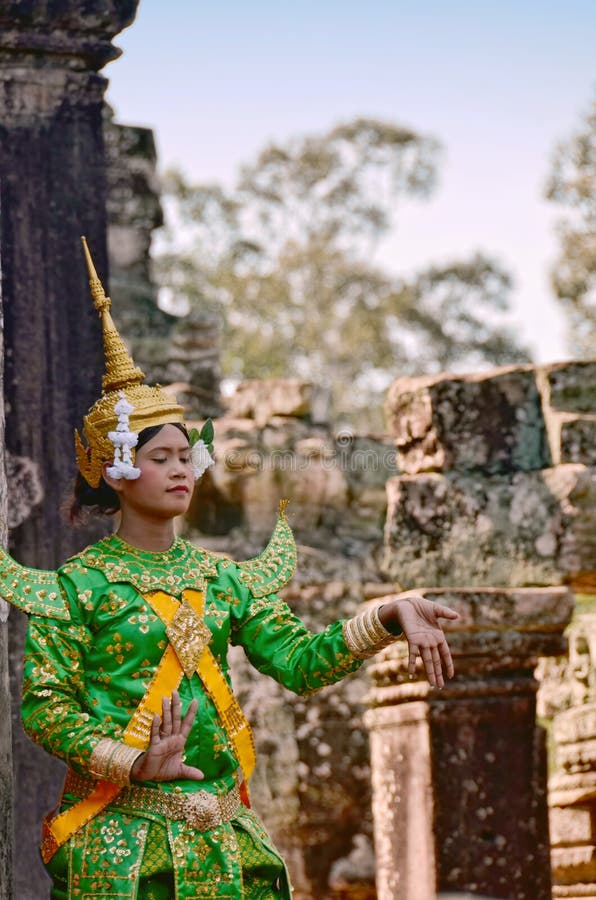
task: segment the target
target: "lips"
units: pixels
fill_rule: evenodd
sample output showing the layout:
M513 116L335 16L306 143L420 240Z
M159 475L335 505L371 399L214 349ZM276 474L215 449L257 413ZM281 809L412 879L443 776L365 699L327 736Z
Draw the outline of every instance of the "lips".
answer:
M188 494L190 492L189 491L188 487L181 485L182 486L177 486L173 488L168 489L167 492L172 493Z

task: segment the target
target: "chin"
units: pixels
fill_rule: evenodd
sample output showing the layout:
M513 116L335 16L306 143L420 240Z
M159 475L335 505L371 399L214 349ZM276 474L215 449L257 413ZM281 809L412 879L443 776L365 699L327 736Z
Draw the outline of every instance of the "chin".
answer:
M175 515L180 515L185 513L189 509L191 498L191 493L186 494L172 495L170 501L167 505L168 510L173 510Z

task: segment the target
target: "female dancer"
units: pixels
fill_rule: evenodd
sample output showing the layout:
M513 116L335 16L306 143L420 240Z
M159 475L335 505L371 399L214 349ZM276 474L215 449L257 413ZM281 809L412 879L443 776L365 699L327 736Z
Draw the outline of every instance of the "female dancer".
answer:
M307 693L339 680L403 632L409 644L411 673L420 653L430 685L441 687L454 668L438 618L456 618L456 613L410 592L312 635L276 593L291 579L296 563L296 548L283 509L268 547L255 559L236 564L175 537L174 519L188 510L194 482L211 462L209 424L200 436L185 429L182 411L161 388L145 385L117 332L85 245L93 299L102 318L106 363L102 395L84 419L85 446L76 434L78 471L73 516L85 509L118 515L118 530L49 573L20 566L5 554L0 561L0 595L30 614L23 688L23 719L28 736L68 764L68 771L58 810L44 821L42 855L52 879L52 900L105 898L194 900L198 898L290 898L290 888L285 865L249 804L247 784L255 762L251 729L231 690L226 657L228 642L242 645L253 665L297 693Z

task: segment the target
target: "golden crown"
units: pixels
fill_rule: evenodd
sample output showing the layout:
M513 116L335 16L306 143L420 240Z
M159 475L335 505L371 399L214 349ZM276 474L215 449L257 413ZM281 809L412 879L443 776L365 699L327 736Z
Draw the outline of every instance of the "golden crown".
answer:
M100 315L102 323L105 363L105 372L102 382L102 394L84 418L83 432L87 442L86 446L75 429L75 445L78 470L92 487L99 487L103 465L112 461L114 456L114 445L107 434L116 429L118 417L114 407L123 394L133 407L129 420L131 430L137 433L150 426L184 422L184 410L158 385L154 387L144 384L144 373L136 366L119 333L110 314L111 300L106 295L95 268L84 236L82 240L89 276L89 283L94 304Z

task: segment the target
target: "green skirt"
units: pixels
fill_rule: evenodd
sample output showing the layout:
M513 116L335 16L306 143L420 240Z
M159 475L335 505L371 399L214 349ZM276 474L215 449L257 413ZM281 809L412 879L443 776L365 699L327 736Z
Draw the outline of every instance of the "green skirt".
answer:
M171 843L166 825L154 820L146 823L148 829L137 878L132 879L136 884L129 883L130 893L121 894L115 885L105 883L99 870L97 881L89 880L81 875L73 861L82 858L72 851L71 842L81 845L81 832L60 848L46 867L52 879L51 900L72 900L79 897L83 900L91 900L95 897L109 898L113 889L115 897L135 897L139 900L174 900L177 896ZM246 813L233 820L233 833L236 839L240 865L237 870L241 883L230 885L222 896L242 897L248 900L288 900L290 893L287 871L282 859L271 844L261 825L251 817L247 820ZM85 870L88 863L95 865L99 862L95 857L97 847L93 840L85 837L85 851L82 859ZM189 888L189 896L212 896L207 885L209 877L207 868L203 890L199 885L203 878L195 872L195 889ZM97 820L82 830L98 828ZM122 868L126 868L125 859Z
M256 841L252 835L238 825L235 829L240 851L242 869L243 895L252 900L279 900L287 895L280 890L285 880L284 866L280 864L279 858L266 847ZM143 862L140 873L139 898L146 900L170 900L175 897L173 866L166 827L153 822L149 832Z

